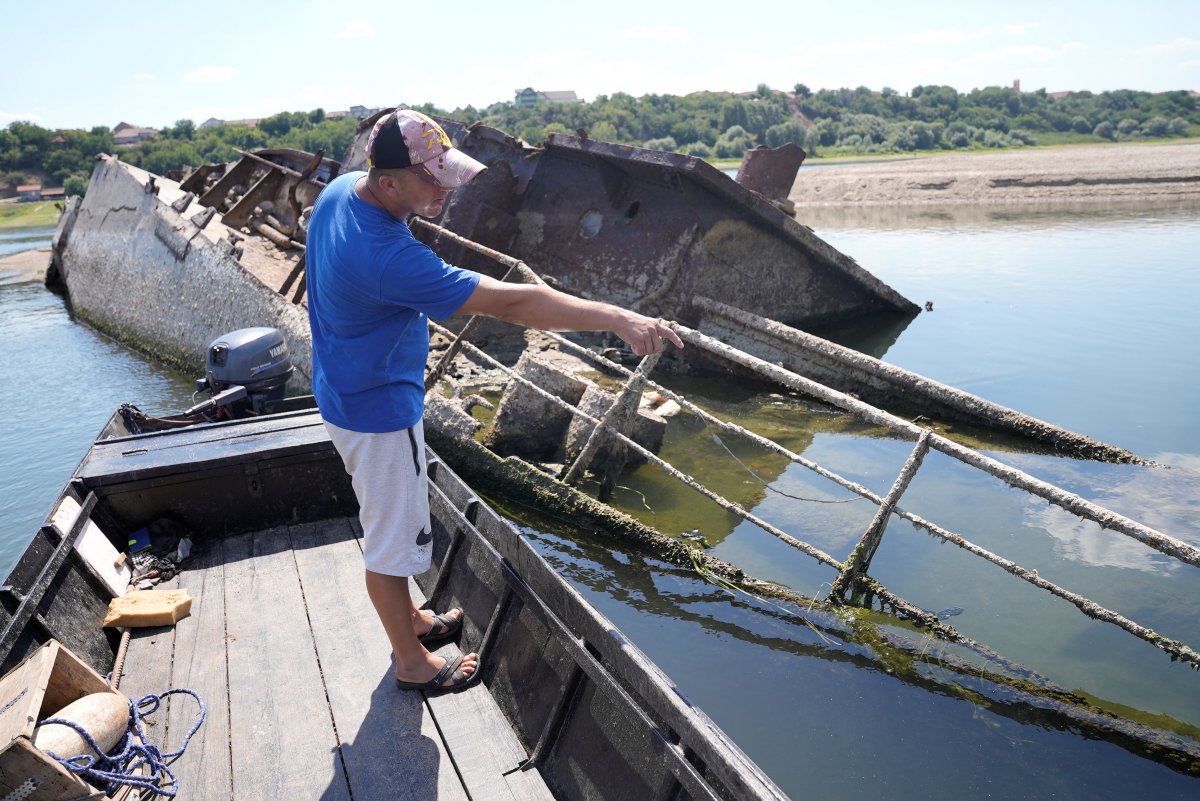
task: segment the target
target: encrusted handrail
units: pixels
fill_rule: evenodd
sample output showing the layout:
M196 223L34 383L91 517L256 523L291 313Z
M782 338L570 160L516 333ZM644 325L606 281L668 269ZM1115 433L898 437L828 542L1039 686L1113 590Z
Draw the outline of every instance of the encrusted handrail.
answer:
M649 368L634 372L613 363L557 334L548 333L558 344L627 379L657 390L709 424L743 437L809 469L881 507L858 546L845 563L792 536L713 491L608 425L525 379L463 339L475 318L471 318L458 336L431 321L433 329L452 338L452 349L432 368L440 374L461 346L539 395L594 426L593 438L604 433L625 444L650 462L724 508L815 559L840 571L830 598L840 602L857 589L874 596L950 640L967 643L984 651L991 650L970 640L932 614L891 593L865 572L892 513L1028 582L1072 603L1086 616L1113 624L1196 668L1200 668L1200 653L1186 644L1164 636L1086 598L1038 576L1037 571L1025 568L897 506L902 494L920 466L927 448L932 448L1077 515L1135 539L1179 561L1200 567L1200 549L1110 510L860 400L737 349L675 322L670 325L685 342L752 370L765 377L854 414L865 421L880 425L919 443L886 498L736 424L720 420L679 395L646 378ZM424 227L508 267L507 279L516 273L523 282L545 284L526 264L426 221L417 220Z

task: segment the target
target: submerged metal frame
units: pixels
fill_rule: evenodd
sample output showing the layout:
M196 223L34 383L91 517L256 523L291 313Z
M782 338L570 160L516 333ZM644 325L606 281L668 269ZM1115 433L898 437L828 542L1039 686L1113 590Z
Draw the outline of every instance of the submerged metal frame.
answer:
M1200 549L983 454L854 397L732 347L676 322L670 326L686 343L751 370L761 376L847 411L864 421L883 426L904 438L918 442L886 498L738 425L714 417L676 393L648 379L647 370L631 371L555 334L547 334L559 344L604 369L619 373L629 382L643 383L704 420L786 457L881 507L879 512L845 563L777 528L691 478L600 419L595 418L531 382L465 340L475 318L471 316L458 335L431 321L431 329L450 338L450 346L428 373L427 391L461 349L477 355L532 391L607 434L715 503L813 558L840 571L827 600L843 604L856 592L875 598L951 641L967 644L1002 664L1008 661L966 637L933 614L893 594L865 573L871 558L879 546L892 513L1042 589L1073 604L1087 617L1112 624L1199 670L1200 654L1188 644L1162 635L1051 581L954 533L897 506L929 447L997 478L1015 488L1044 499L1081 518L1134 539L1178 561L1200 567ZM508 267L507 279L515 273L525 283L545 284L525 263L423 220L413 220L422 227Z

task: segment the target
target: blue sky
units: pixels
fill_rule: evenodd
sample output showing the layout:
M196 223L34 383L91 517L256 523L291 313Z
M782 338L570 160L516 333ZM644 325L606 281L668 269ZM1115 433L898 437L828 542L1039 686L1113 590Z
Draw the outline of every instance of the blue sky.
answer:
M1022 90L1200 89L1200 12L1194 1L1152 0L1142 3L1068 0L974 2L758 2L639 2L512 3L467 1L418 3L314 0L284 4L221 0L103 3L60 0L53 2L9 2L0 13L7 73L0 89L0 127L21 118L49 128L111 126L123 121L160 128L181 119L260 117L280 111L432 102L446 109L509 100L520 87L573 91L589 101L602 94L686 93L699 90L751 91L761 82L777 88L890 87L904 93L919 84L948 84L961 91L1021 81Z

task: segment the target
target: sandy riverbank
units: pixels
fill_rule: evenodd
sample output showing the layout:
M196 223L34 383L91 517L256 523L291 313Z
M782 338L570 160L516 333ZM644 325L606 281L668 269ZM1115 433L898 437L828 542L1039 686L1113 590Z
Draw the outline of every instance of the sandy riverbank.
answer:
M900 160L860 163L801 169L790 197L798 208L899 205L950 206L968 204L1114 203L1156 201L1200 202L1200 141L1177 143L1091 145L981 153L955 153Z
M50 262L51 251L48 247L21 252L0 258L0 283L19 283L27 281L43 281Z

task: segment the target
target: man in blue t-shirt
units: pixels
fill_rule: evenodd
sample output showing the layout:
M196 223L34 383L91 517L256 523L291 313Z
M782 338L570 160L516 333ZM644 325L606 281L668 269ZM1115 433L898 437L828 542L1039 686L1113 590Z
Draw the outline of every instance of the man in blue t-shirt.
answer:
M682 348L682 342L665 323L611 305L578 299L543 286L504 283L445 263L413 236L405 222L409 214L432 218L440 213L450 191L465 184L486 167L456 148L435 121L413 110L399 109L380 117L367 141L368 172L351 172L332 181L319 196L310 222L307 239L307 290L313 349L313 389L322 418L349 473L360 506L367 591L394 650L397 684L404 689L445 690L465 686L479 665L476 653L449 660L430 653L424 643L452 635L461 625L461 609L433 616L415 608L407 579L429 568L432 542L423 454L424 369L428 355L428 318L439 320L456 313L489 316L544 330L613 331L641 355L660 352L667 340Z

